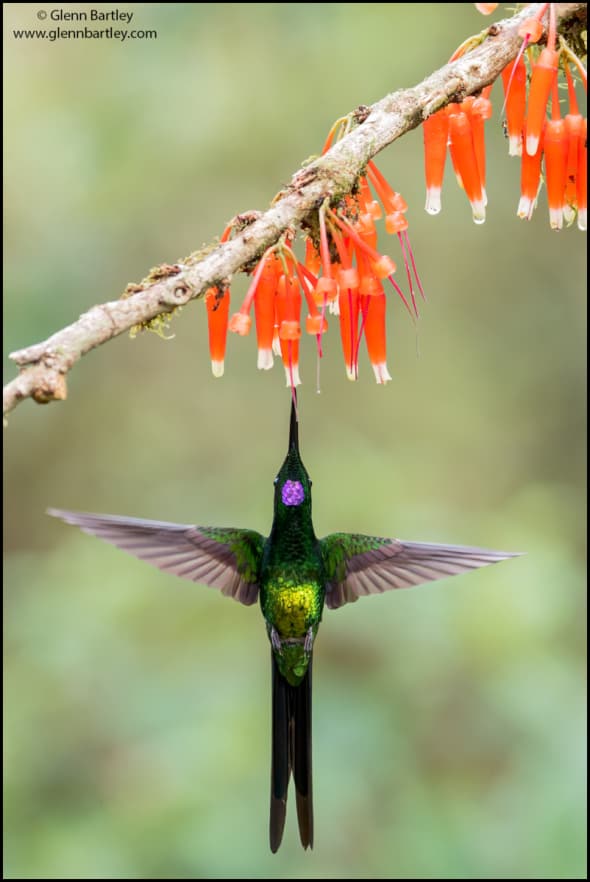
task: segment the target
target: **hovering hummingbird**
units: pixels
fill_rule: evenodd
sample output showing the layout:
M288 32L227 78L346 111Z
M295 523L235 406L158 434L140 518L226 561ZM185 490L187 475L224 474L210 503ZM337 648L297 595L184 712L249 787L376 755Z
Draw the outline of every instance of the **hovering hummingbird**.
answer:
M303 848L313 847L312 757L311 753L312 669L313 647L325 606L334 610L363 596L412 586L476 569L518 555L478 548L407 542L403 540L345 533L333 533L319 540L315 535L311 512L311 481L300 456L296 406L292 401L288 453L274 481L274 516L269 537L248 529L207 527L50 509L47 513L82 529L169 573L219 589L223 594L249 606L259 599L271 648L272 676L272 741L270 819L270 848L274 854L281 844L285 822L288 786L292 773L294 779L299 832Z

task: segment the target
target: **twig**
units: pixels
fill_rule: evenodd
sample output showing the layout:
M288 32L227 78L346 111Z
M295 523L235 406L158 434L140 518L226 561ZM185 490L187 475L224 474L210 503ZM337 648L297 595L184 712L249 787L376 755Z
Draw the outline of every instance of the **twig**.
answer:
M370 107L357 109L354 116L359 124L324 155L298 171L287 188L278 195L269 209L230 241L220 244L195 263L164 266L151 275L148 285L131 286L137 293L92 308L73 323L42 342L14 352L9 356L20 368L19 376L4 387L3 410L4 416L29 396L39 403L66 399L66 374L80 358L92 349L128 330L203 295L209 287L229 278L252 261L277 240L288 227L296 227L327 198L332 204L351 191L361 171L377 153L451 101L459 101L494 81L508 62L516 56L522 41L517 32L521 21L532 16L540 4L530 4L512 17L491 25L482 32L480 45L457 60L446 65L412 88L391 93ZM586 19L587 3L564 3L557 6L557 17L561 24Z

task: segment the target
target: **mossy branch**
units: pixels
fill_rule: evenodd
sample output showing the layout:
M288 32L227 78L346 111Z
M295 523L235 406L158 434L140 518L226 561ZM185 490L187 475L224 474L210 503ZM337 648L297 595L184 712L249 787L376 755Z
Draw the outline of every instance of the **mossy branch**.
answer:
M497 78L503 69L516 55L522 42L517 32L521 22L535 13L541 4L530 4L511 17L488 26L474 42L475 48L457 60L444 66L414 87L391 93L373 105L352 113L357 125L324 155L296 172L287 188L280 193L266 212L259 214L229 241L212 246L182 262L157 268L139 285L129 285L122 298L93 307L76 321L42 342L14 352L9 356L19 367L19 375L4 387L3 400L4 417L27 397L41 403L67 398L66 375L76 362L89 351L137 325L143 325L202 295L209 287L220 283L250 264L281 236L288 227L297 227L327 199L334 203L350 192L368 161L401 136L420 125L424 119L447 104L478 92ZM557 17L561 28L585 29L587 3L565 3L557 5Z

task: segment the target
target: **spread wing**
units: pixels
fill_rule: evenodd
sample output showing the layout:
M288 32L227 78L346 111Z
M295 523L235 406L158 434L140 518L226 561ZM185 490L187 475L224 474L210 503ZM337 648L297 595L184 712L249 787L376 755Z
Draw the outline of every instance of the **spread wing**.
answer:
M96 536L169 573L219 589L221 593L247 605L255 603L258 597L258 574L265 537L254 531L229 528L202 527L114 516L72 512L50 508L47 513L79 528L84 532Z
M442 578L467 572L518 555L513 553L470 547L408 542L401 540L342 533L334 533L320 540L327 576L326 603L329 608L337 608L364 595L375 594L399 588L405 588Z

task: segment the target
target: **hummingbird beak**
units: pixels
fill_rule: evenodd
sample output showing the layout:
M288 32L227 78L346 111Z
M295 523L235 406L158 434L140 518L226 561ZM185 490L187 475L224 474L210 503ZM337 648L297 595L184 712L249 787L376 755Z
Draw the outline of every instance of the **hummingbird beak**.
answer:
M290 422L289 443L289 450L294 450L299 456L299 446L298 423L298 416L296 404L296 392L292 397Z

